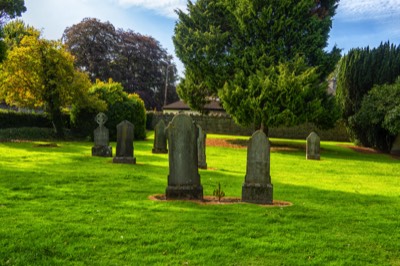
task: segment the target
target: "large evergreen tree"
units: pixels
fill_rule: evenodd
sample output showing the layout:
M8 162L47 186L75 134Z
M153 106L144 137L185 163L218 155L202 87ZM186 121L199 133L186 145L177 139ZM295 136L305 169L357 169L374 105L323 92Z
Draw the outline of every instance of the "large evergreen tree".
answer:
M254 122L258 125L270 126L284 123L290 125L308 121L315 122L323 126L333 125L335 116L329 117L327 110L333 107L333 101L326 93L326 79L340 57L340 50L335 47L330 53L324 50L327 44L332 18L335 12L338 0L322 1L308 0L292 1L270 0L242 0L238 1L218 0L198 0L195 4L189 1L187 14L178 10L179 20L175 29L174 42L178 56L186 67L185 77L177 88L180 96L196 109L201 109L208 97L220 97L226 110L241 124L249 124ZM291 90L292 85L297 88Z

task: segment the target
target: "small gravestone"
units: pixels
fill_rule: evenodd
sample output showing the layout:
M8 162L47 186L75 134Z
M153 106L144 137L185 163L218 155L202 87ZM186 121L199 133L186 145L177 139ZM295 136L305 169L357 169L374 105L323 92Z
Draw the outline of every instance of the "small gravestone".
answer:
M102 113L97 114L95 118L95 120L98 124L99 125L94 131L94 145L92 148L92 156L111 157L112 157L112 148L109 144L109 130L103 125L107 122L107 117L104 113L100 112Z
M207 169L206 156L206 133L202 130L201 126L197 125L198 131L197 145L198 149L198 167L202 169Z
M134 156L133 137L134 139L134 125L128 121L126 120L117 125L117 138L116 157L113 158L113 163L135 164L136 163L136 159Z
M154 145L153 146L152 153L168 153L167 144L167 142L165 130L165 124L163 120L160 120L155 127Z
M200 182L200 176L198 172L198 161L197 144L198 130L194 122L188 115L182 114L177 114L172 120L166 129L169 148L169 165L168 186L166 189L166 199L203 199L203 188Z
M313 132L307 137L306 142L306 159L309 160L320 160L320 137L314 132Z
M270 169L270 144L268 138L262 130L257 130L252 136L249 142L247 154L247 165L245 181L242 187L242 201L246 202L262 204L273 204L273 185L271 184Z

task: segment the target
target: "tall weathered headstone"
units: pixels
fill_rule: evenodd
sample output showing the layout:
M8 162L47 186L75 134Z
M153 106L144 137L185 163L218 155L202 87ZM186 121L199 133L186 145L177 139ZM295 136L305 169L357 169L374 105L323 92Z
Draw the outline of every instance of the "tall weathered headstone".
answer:
M169 148L169 165L168 186L166 189L166 199L203 199L203 188L200 182L200 176L198 172L198 161L197 144L198 130L194 122L188 115L182 114L178 114L172 119L167 128L167 136Z
M99 125L94 131L94 145L92 148L92 156L111 157L112 157L112 148L109 144L109 130L103 125L107 122L107 117L104 113L100 112L100 113L96 115L95 120L98 124Z
M309 160L320 160L320 137L314 132L313 132L307 137L306 142L307 142L306 147L306 159Z
M134 139L134 125L125 119L124 121L117 125L117 138L116 157L113 158L113 163L117 163L134 164L136 163L136 159L134 156L133 137Z
M165 124L163 120L160 120L155 127L154 143L152 151L152 153L168 153L167 144L167 140L165 130Z
M262 130L257 130L252 136L249 142L247 154L247 165L245 181L242 187L242 201L246 202L262 204L273 204L273 185L271 184L270 169L270 144L268 138Z
M202 169L207 169L206 156L206 134L203 130L200 125L197 125L198 131L197 145L198 147L198 167Z
M392 146L390 153L394 155L400 155L400 133L396 138Z

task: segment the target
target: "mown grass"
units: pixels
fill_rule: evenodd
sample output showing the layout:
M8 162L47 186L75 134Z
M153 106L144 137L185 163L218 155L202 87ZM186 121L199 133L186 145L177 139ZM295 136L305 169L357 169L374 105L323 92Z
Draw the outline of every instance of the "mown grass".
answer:
M272 139L274 146L293 148L274 150L271 155L271 175L274 188L274 199L292 202L294 206L273 208L251 204L205 205L181 201L150 201L149 195L164 193L167 184L168 156L163 154L152 154L152 134L147 141L134 142L137 165L124 165L112 164L112 158L91 157L91 142L57 142L58 147L50 147L33 142L14 143L0 142L0 265L400 265L400 161L383 154L362 154L333 142L322 142L321 161L305 161L304 141ZM207 146L208 170L199 170L205 195L211 195L219 181L227 197L240 197L246 166L246 150ZM247 138L210 135L207 138L225 138L241 143Z

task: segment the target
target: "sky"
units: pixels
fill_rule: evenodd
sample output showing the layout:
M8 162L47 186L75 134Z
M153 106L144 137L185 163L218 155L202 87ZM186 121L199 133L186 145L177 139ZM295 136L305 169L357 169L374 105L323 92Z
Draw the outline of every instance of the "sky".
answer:
M183 77L184 66L175 55L172 38L177 17L174 9L186 10L186 0L25 0L26 11L21 18L26 23L42 31L43 35L46 39L60 39L65 29L82 21L85 17L96 18L104 22L108 21L117 28L129 29L144 35L150 35L160 42L161 46L174 56L174 61L177 65L179 75ZM363 47L377 47L382 42L389 41L394 44L400 45L400 0L341 0L334 18L327 49L331 49L335 44L346 54L351 48Z

